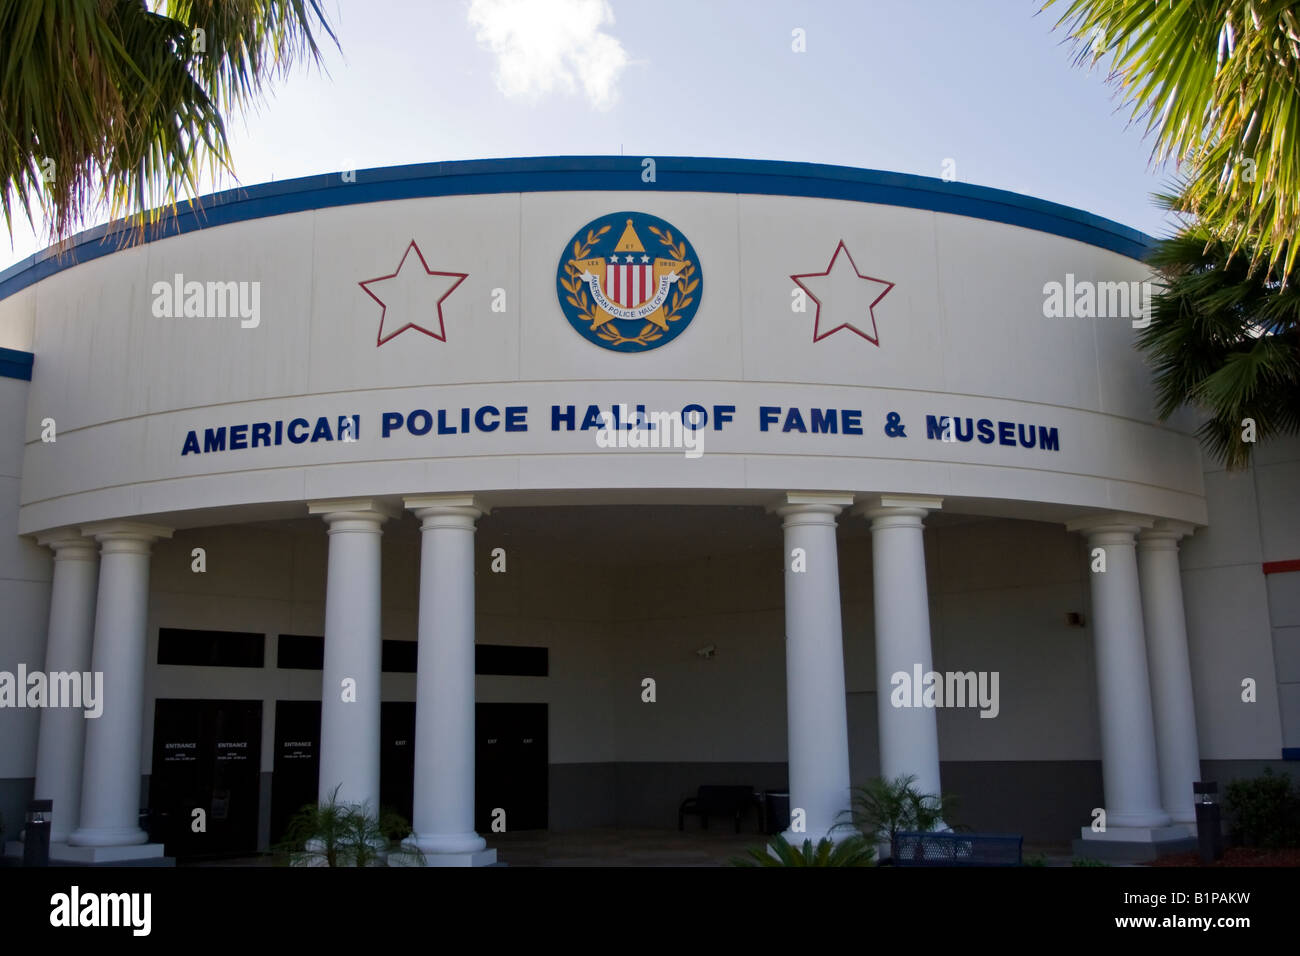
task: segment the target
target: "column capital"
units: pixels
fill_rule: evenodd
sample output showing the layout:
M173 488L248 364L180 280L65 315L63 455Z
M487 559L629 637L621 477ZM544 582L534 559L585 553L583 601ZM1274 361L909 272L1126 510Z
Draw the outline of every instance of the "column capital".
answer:
M173 529L148 523L132 521L107 521L82 526L80 530L82 534L99 542L104 553L115 552L148 554L153 543L158 540L172 538Z
M1090 538L1105 534L1127 536L1130 540L1144 529L1152 528L1156 521L1152 517L1130 513L1116 512L1081 517L1066 522L1066 531L1082 533Z
M1138 548L1143 551L1162 550L1170 550L1177 551L1179 539L1194 533L1198 529L1194 524L1167 519L1157 519L1152 527L1144 529L1139 533Z
M863 501L853 512L871 520L873 528L886 526L884 522L888 519L898 518L905 519L904 523L919 525L929 512L941 509L943 501L941 497L899 494L883 494L872 496Z
M423 522L422 527L431 527L430 521L442 518L468 519L471 525L481 516L490 513L490 509L481 498L471 493L453 493L410 496L403 498L404 507L414 513Z
M41 533L35 536L37 544L49 548L54 552L56 560L94 560L97 553L96 543L94 539L83 534L80 528L64 527Z
M359 522L365 525L373 525L376 529L385 521L397 516L399 510L375 498L350 498L348 499L327 499L308 502L308 514L321 516L333 533L337 522L341 531L345 526L341 522Z
M136 539L149 542L172 537L174 529L154 524L134 521L106 521L81 526L79 530L83 535L92 537L101 542L116 539Z
M766 506L766 511L785 517L798 514L811 515L826 515L832 520L845 508L853 504L853 494L844 492L795 491L788 491Z

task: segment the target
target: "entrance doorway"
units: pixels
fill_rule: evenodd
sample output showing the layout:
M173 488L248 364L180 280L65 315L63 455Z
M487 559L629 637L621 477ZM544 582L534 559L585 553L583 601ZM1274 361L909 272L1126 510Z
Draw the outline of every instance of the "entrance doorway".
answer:
M476 707L476 830L481 834L491 834L494 811L504 810L506 831L545 830L548 825L548 705L531 703L478 703Z
M505 810L507 831L547 829L548 821L548 704L476 703L476 830L490 834L493 809ZM272 782L271 845L281 842L294 812L318 799L320 720L319 701L277 701L276 712L274 777ZM380 806L396 811L410 821L413 807L415 732L415 704L411 702L384 702L381 706Z
M321 707L319 701L276 701L274 777L272 783L271 838L272 846L284 841L291 818L305 805L317 803L319 796L319 758ZM382 809L395 811L409 821L413 807L415 706L413 702L382 702L381 708L380 804Z
M382 809L397 812L409 823L412 818L414 777L415 702L383 702L381 706L380 802Z
M321 714L319 701L276 701L275 734L271 808L271 846L282 843L293 815L306 804L315 804L318 798L319 752Z
M188 857L251 854L257 851L262 701L158 699L155 706L154 750L150 790L150 801L156 838L161 839L167 856Z

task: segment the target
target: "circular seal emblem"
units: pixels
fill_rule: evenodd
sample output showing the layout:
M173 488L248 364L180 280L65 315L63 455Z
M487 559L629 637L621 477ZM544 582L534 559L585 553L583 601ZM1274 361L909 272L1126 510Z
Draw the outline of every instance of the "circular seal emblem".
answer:
M702 272L694 250L684 235L667 221L645 213L627 211L607 214L581 227L566 246L557 269L557 293L562 311L575 330L590 342L617 352L643 352L663 346L681 334L693 319L702 296Z

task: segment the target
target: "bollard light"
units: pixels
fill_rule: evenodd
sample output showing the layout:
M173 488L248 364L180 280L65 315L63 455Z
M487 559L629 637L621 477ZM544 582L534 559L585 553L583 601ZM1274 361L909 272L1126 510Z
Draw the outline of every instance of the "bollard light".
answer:
M1217 795L1218 791L1217 782L1211 781L1195 781L1193 787L1198 839L1201 862L1207 864L1215 862L1222 857L1221 818Z
M40 867L49 866L49 847L52 811L52 799L41 799L29 801L26 816L26 823L23 839L24 844L23 865Z

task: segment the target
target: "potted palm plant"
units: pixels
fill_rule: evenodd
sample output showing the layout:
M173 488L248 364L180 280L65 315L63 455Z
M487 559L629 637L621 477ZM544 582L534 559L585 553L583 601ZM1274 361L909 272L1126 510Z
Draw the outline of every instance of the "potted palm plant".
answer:
M891 856L896 834L906 831L927 832L941 828L952 829L946 825L956 808L956 799L950 795L922 794L915 785L915 775L905 775L891 780L879 777L852 789L852 807L847 813L848 819L838 825L861 832L867 840L879 847L882 857L888 849Z
M407 821L391 811L372 812L366 804L339 803L337 786L326 802L305 805L291 820L284 842L279 849L286 855L290 866L361 867L391 865L423 865L425 860L418 848L400 842L412 831Z

